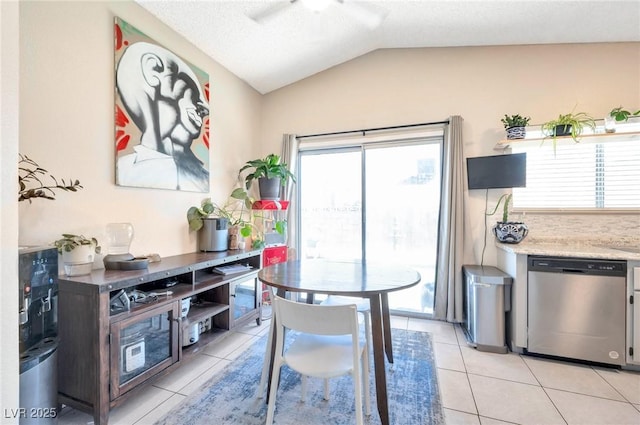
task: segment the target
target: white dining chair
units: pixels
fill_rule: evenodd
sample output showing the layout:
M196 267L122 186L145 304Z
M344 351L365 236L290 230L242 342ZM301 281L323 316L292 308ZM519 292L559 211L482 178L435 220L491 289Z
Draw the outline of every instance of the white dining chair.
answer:
M368 299L364 298L347 296L329 295L319 305L344 305L355 304L358 312L362 314L364 320L365 330L366 331L365 335L367 343L370 348L371 326L371 314L370 303Z
M293 370L305 376L327 379L348 374L352 374L355 401L356 424L363 425L363 411L362 394L364 386L365 414L370 416L370 400L368 364L369 359L368 344L361 340L357 309L355 304L330 306L326 305L317 305L293 302L279 297L273 297L273 326L276 326L275 354L267 414L266 424L271 425L273 421L281 367L286 364ZM285 329L295 331L292 342L284 350L284 339ZM329 395L325 386L325 399Z

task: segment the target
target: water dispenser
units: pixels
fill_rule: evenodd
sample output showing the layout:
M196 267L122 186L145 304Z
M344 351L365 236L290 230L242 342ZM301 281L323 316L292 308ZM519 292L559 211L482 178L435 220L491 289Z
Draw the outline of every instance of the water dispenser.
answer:
M52 424L56 422L57 412L57 358L58 336L58 256L57 248L26 248L19 251L19 286L18 290L19 310L20 385L19 401L20 405L20 424Z

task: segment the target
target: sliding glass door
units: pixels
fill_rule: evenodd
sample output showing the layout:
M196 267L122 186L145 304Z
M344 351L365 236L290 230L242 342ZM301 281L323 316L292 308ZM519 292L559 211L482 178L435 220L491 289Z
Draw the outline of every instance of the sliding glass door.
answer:
M430 315L433 311L435 271L440 190L440 173L442 137L418 141L376 144L341 149L302 151L300 155L300 180L298 185L300 193L300 244L301 258L321 258L350 261L365 260L413 267L421 272L422 280L416 287L390 294L390 309L400 313Z
M341 150L324 152L311 152L301 155L299 172L300 206L300 258L320 258L349 261L362 260L362 164L360 151Z

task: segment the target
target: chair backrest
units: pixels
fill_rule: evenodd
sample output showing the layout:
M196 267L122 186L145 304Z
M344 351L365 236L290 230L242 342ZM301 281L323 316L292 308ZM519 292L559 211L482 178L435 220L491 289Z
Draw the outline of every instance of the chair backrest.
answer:
M277 296L273 299L273 305L276 322L278 326L283 326L289 329L312 334L321 335L358 335L359 329L357 308L355 304L330 306L309 304L290 301Z

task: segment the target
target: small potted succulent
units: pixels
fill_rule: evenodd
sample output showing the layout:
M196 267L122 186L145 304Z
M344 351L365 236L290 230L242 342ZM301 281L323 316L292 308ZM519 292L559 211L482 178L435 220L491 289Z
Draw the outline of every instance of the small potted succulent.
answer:
M528 234L528 227L522 222L517 222L509 221L509 205L512 199L512 194L503 194L498 200L494 209L491 213L487 213L487 215L491 215L495 214L499 207L501 202L503 202L503 209L502 220L496 223L492 230L496 238L500 242L514 244L520 243Z
M524 139L526 134L526 130L525 128L528 124L530 120L530 117L524 117L518 114L512 115L510 116L505 114L504 118L501 119L507 134L507 139Z
M290 179L295 183L295 177L289 170L286 163L282 162L279 156L275 154L268 154L265 158L248 161L239 171L239 174L248 169L254 170L245 176L245 186L248 191L254 179L258 181L260 198L266 200L280 200L280 188Z
M62 234L62 238L53 242L62 258L64 266L65 274L69 276L77 276L91 273L95 255L101 253L101 248L98 243L97 239L93 237L89 238L82 235L66 234Z

